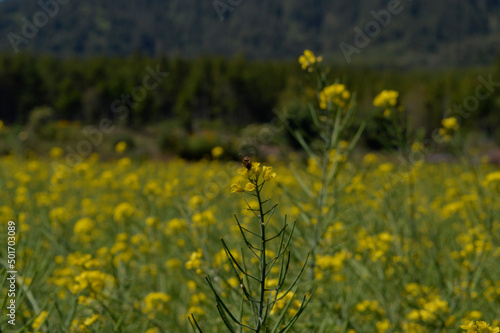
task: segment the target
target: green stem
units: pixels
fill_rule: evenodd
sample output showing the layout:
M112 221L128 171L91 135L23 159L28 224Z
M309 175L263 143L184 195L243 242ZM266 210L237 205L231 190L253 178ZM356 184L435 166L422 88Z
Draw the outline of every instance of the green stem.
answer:
M261 271L260 286L260 294L258 314L258 322L256 327L255 332L260 332L261 327L264 325L263 319L265 304L265 291L266 269L266 246L265 227L265 223L263 210L263 206L260 194L262 187L259 188L258 181L258 177L255 184L256 186L256 192L257 198L259 205L259 219L261 235L261 244L262 242L261 250L260 267Z
M407 172L409 172L408 176L409 188L409 197L410 201L409 206L410 204L409 211L409 217L411 230L411 234L412 240L416 240L417 238L417 231L415 219L416 210L415 195L415 181L413 175L412 176L413 169L411 169Z
M324 154L322 176L322 183L317 205L318 209L317 215L317 219L316 223L314 227L314 236L313 245L311 251L311 264L310 281L314 280L314 272L316 264L315 255L316 248L319 244L320 240L320 234L319 229L322 223L323 217L323 209L325 202L327 191L327 184L328 166L330 161L329 150L327 147Z

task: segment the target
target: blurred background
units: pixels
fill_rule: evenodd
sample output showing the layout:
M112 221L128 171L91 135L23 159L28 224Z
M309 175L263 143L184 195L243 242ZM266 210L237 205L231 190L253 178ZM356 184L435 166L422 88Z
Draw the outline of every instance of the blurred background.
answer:
M269 2L249 0L182 1L178 0L126 0L119 2L108 0L44 0L36 1L2 0L0 7L0 154L28 154L47 155L52 146L73 147L94 132L92 151L112 158L117 142L126 142L128 153L140 158L167 158L177 155L191 160L210 156L212 147L221 146L227 159L234 159L246 144L264 155L293 150L295 142L276 122L275 110L291 112L300 120L305 104L315 100L316 78L301 69L297 60L306 48L323 57L330 81L339 80L358 96L358 122L368 121L361 145L366 150L381 150L376 138L379 132L372 100L383 89L399 90L401 102L413 123L429 137L444 117L467 110L467 117L458 117L468 141L487 150L494 150L500 142L500 58L500 2L493 0L394 1L364 0L307 1L289 0ZM487 98L477 98L478 91L489 94Z

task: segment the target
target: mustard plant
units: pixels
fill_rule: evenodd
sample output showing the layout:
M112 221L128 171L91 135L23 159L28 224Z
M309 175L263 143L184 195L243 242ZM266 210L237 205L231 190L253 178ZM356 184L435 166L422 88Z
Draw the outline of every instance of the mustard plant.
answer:
M322 57L317 57L309 50L305 50L298 60L303 69L317 77L317 100L309 103L307 107L308 122L312 124L314 133L318 135L313 137L295 121L297 115L291 115L284 112L276 112L288 129L307 154L308 158L307 172L301 172L299 168L292 165L291 168L298 182L307 196L305 200L298 197L286 190L293 203L301 208L312 201L315 205L313 214L308 214L302 209L301 217L307 222L308 227L314 229L313 236L310 240L311 254L311 265L310 276L312 281L316 267L316 256L321 241L329 226L333 224L339 213L339 199L343 191L349 184L347 183L340 184L338 180L340 172L346 168L347 158L358 142L365 126L364 121L358 128L353 130L353 122L356 111L356 96L350 92L344 84L338 83L329 84L326 71L321 67Z
M263 200L263 187L274 179L276 174L271 166L260 166L260 163L251 161L247 156L243 161L243 167L237 171L247 182L243 187L240 183L232 184L231 193L245 193L255 197L258 206L253 206L246 200L247 208L255 216L258 227L244 225L235 214L235 220L245 246L249 250L236 253L230 249L225 239L221 238L222 245L240 289L242 302L238 313L231 309L216 286L215 281L209 275L205 278L214 294L218 312L229 332L240 332L244 331L259 332L286 332L292 327L303 312L312 297L314 289L308 297L304 296L299 302L295 293L297 283L307 263L307 258L293 281L287 283L286 279L289 272L291 255L290 246L296 223L294 221L288 234L286 230L290 228L285 219L283 226L275 233L269 235L269 224L278 204L269 207L269 199ZM189 321L194 329L203 332L201 327L192 313ZM249 254L255 258L256 268L252 269L246 257L245 253ZM271 249L273 242L276 253ZM250 313L249 317L245 315L245 311Z

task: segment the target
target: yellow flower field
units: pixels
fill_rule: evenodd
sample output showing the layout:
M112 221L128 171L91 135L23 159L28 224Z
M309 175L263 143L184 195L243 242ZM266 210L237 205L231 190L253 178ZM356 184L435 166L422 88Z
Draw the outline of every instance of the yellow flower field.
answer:
M221 243L221 236L240 260L241 236L233 214L249 230L256 224L254 213L245 208L256 204L244 191L254 191L256 185L248 186L237 172L242 163L213 161L188 162L181 160L136 162L124 157L119 160L102 162L96 154L67 171L57 173L52 164L63 160L62 156L54 155L53 159L4 157L0 159L0 245L2 249L0 303L7 302L7 221L14 221L16 226L16 330L27 332L182 332L192 330L187 316L193 314L205 332L226 332L216 307L215 297L205 279L208 274L221 296L238 314L241 302L241 289ZM500 170L486 163L471 168L457 164L415 164L411 169L401 169L397 163L382 161L371 154L356 163L349 158L337 158L342 165L335 186L335 202L328 199L322 209L323 215L336 218L323 221L322 237L296 286L269 312L271 327L281 314L290 319L300 308L304 298L317 286L309 304L291 330L295 332L477 332L499 332L492 327L500 326L500 223ZM295 276L314 244L315 209L314 198L320 195L320 170L313 161L264 162L263 177L268 183L261 194L279 205L269 223L270 230L280 230L287 215L287 222L298 221L290 246L290 275ZM9 317L1 315L0 328L10 328ZM271 287L278 283L278 275L265 281ZM408 191L408 181L415 180L412 195ZM240 318L243 323L251 320L245 315ZM268 248L270 255L278 249Z

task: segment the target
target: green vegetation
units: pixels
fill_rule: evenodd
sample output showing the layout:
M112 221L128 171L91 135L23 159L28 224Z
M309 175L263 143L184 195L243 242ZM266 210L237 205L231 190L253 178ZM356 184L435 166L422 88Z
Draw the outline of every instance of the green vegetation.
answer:
M123 56L138 52L152 56L167 54L171 56L194 57L201 55L218 55L231 57L242 54L253 59L292 59L306 48L311 48L329 58L345 64L345 60L339 46L343 42L354 44L355 26L364 30L368 22L376 21L373 14L388 9L389 0L338 0L334 1L318 0L312 5L307 1L292 0L266 3L255 1L234 1L220 0L219 4L242 3L230 11L226 11L222 22L212 1L150 0L145 1L133 0L124 1L119 4L111 0L69 1L64 5L59 5L56 13L32 36L24 37L22 16L33 24L33 15L43 10L37 1L29 2L14 0L5 0L0 3L0 52L15 52L7 36L10 32L28 40L19 44L18 50L62 56L86 56L100 54ZM390 23L381 25L381 31L360 54L353 56L354 63L363 63L408 66L465 66L491 64L500 50L498 17L500 17L500 4L495 1L472 1L468 0L442 1L423 0L415 1L400 0L397 13L391 16Z
M36 57L22 54L17 56L0 55L0 119L8 126L16 125L25 126L36 143L47 142L51 145L58 141L81 140L80 131L68 130L61 121L75 121L83 125L97 125L104 119L109 119L127 133L115 131L112 144L124 140L120 135L136 135L148 137L161 150L168 150L187 158L198 158L209 152L212 146L221 145L228 151L236 152L240 142L234 141L234 135L257 137L261 126L273 125L275 109L295 114L297 122L307 131L314 131L302 106L304 102L317 100L315 89L316 83L313 75L302 75L298 62L248 61L243 59L201 58L190 60L175 58L151 58L135 56L124 58L59 59L48 57ZM354 121L358 125L365 120L367 124L363 144L373 149L381 147L378 138L383 129L374 111L372 100L382 89L397 89L400 93L400 99L414 125L425 130L428 138L444 116L457 116L466 132L475 132L477 137L499 142L500 133L495 124L499 123L500 90L496 85L500 77L498 68L468 69L449 71L395 71L331 66L328 71L357 93L358 114ZM480 94L489 93L488 98L480 100L468 111L454 107L472 102L479 86ZM282 143L294 141L283 131L272 139ZM236 143L231 148L228 142ZM491 86L484 86L488 80ZM7 148L0 148L5 154Z

